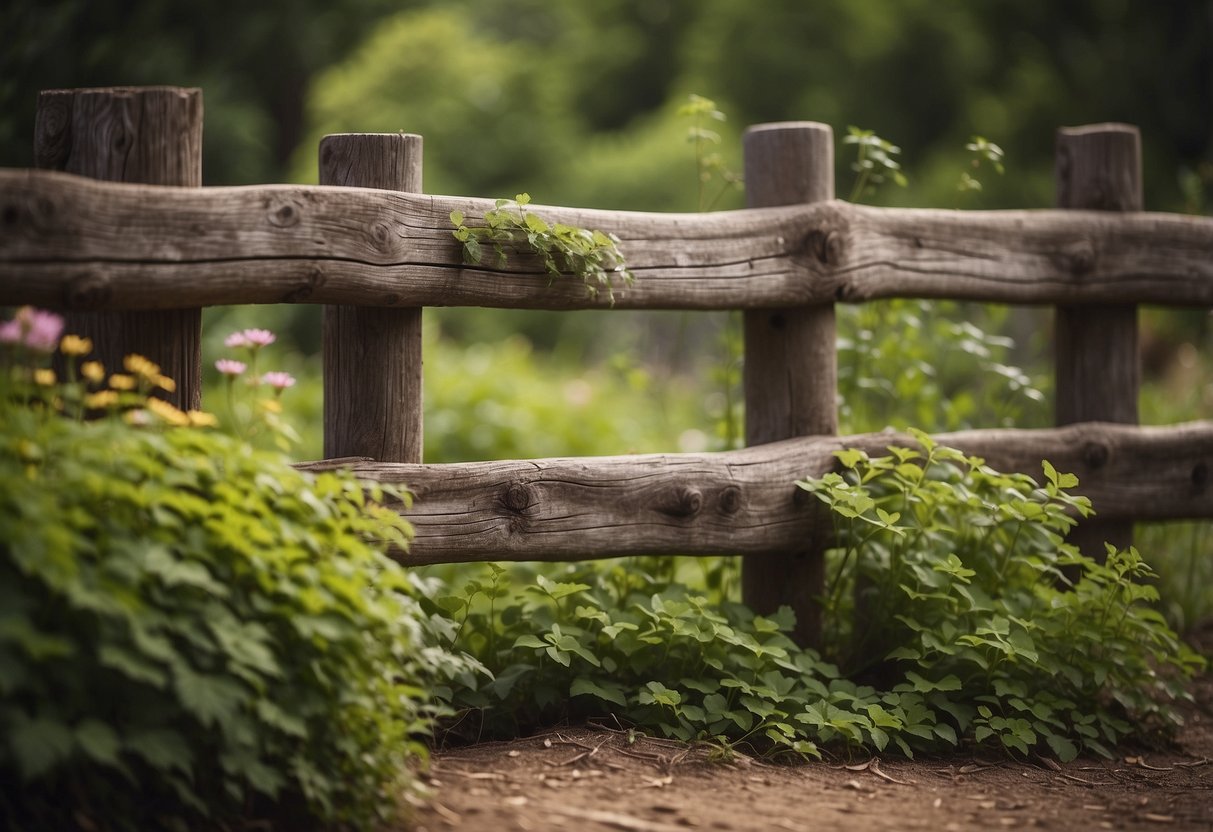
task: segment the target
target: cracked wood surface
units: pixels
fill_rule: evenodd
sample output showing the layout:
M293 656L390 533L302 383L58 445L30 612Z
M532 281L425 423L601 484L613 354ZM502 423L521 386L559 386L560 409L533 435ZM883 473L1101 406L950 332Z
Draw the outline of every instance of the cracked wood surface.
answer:
M758 554L782 550L828 531L810 508L812 496L793 485L796 480L835 470L834 451L854 446L879 455L891 444L916 447L913 438L891 432L842 437L803 437L721 453L565 458L441 464L391 464L351 459L302 464L308 471L348 466L365 479L408 486L418 498L403 514L415 525L416 537L409 552L396 554L405 563L459 562L481 560L568 560L644 554ZM1041 459L1078 476L1081 485L1072 492L1089 496L1100 517L1148 520L1213 517L1213 420L1166 427L1139 427L1105 423L1087 423L1042 430L977 430L937 435L937 441L980 457L998 470L1023 472L1041 480Z
M0 169L0 305L31 304L63 309L140 309L249 303L316 303L385 306L474 306L546 309L607 308L606 298L591 299L577 280L550 281L535 258L520 252L500 268L463 266L447 214L457 208L475 223L492 204L489 200L346 188L278 185L190 189L98 182L58 172ZM550 220L617 233L637 284L617 296L615 308L754 309L895 297L943 298L1030 304L1154 303L1213 307L1213 219L1167 214L1045 210L989 212L875 208L830 201L806 205L693 215L585 210L536 206L531 209Z

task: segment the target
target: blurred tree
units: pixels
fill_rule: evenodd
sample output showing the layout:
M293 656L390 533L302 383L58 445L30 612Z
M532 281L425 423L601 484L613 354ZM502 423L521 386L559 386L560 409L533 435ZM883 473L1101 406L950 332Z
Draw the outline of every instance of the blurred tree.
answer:
M519 40L499 37L477 16L452 5L403 12L383 22L345 61L332 66L316 78L308 104L309 132L296 157L295 176L315 181L315 149L322 134L336 132L417 132L424 136L425 189L430 192L506 196L533 189L535 180L574 152L580 134L570 116L571 87L566 76L552 72L542 50Z
M945 205L956 204L955 185L964 143L975 132L991 137L1005 147L1010 175L992 184L981 204L1033 206L1052 203L1053 133L1058 126L1117 120L1139 125L1145 138L1146 202L1153 209L1180 208L1179 171L1213 155L1213 6L1206 0L1176 0L1162 4L1131 3L1126 0L1077 0L1063 4L1041 0L991 0L981 5L954 0L875 0L859 3L848 0L769 0L757 14L753 7L728 0L708 0L687 37L683 62L689 83L722 100L742 123L803 118L871 128L905 148L904 160L916 186L906 193L888 192L886 198ZM840 177L845 175L846 156L839 154Z
M0 5L0 28L5 42L0 57L0 164L30 166L36 94L40 89L120 85L174 85L203 87L206 111L203 171L205 184L243 184L281 180L287 158L301 140L304 99L312 74L339 58L385 15L402 7L402 0L267 0L253 4L231 0L192 3L163 0L10 0Z

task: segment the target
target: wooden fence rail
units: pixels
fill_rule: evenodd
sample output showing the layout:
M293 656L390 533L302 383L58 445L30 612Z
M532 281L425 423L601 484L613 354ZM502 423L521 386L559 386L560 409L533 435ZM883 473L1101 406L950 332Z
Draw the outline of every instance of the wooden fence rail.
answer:
M1102 520L1081 526L1083 551L1099 554L1104 537L1127 544L1133 519L1213 518L1213 420L1167 427L1137 428L1137 304L1213 307L1213 219L1141 211L1140 141L1135 127L1102 124L1058 132L1058 210L970 212L864 207L833 199L831 128L808 121L756 126L746 132L747 210L698 215L658 214L534 206L545 219L615 233L637 283L615 296L614 309L745 310L747 449L720 453L421 464L420 306L470 306L567 310L611 306L572 279L550 280L535 257L516 251L505 265L465 266L448 215L458 209L473 223L492 207L490 200L422 195L420 136L351 134L327 137L321 147L321 186L163 187L159 184L194 185L201 117L201 92L164 87L45 92L39 101L37 159L52 171L0 170L0 305L32 304L75 312L110 355L138 348L189 379L177 396L184 405L198 400L197 308L250 302L328 304L325 315L326 456L374 456L305 464L314 469L346 464L367 478L410 486L420 499L407 513L418 534L405 562L584 559L631 554L745 554L743 598L762 613L787 603L798 613L797 640L816 641L828 517L793 481L833 469L835 449L856 446L874 452L910 439L890 434L836 437L834 304L909 297L1057 306L1057 422L1067 427L1045 430L976 430L937 437L1002 469L1039 475L1041 458L1078 475Z
M490 200L318 186L265 186L183 189L106 183L55 172L0 170L0 304L28 302L75 309L159 309L179 304L318 303L378 306L472 306L561 310L609 307L606 297L592 298L575 279L550 282L539 261L520 252L502 268L465 266L447 214L460 209L473 221L493 206ZM533 207L544 218L616 233L637 283L616 299L616 309L749 309L910 297L1030 304L1144 303L1183 306L1213 306L1213 219L1170 214L1055 210L965 211L878 208L831 201L804 205L687 215Z
M829 535L829 519L812 510L816 500L793 484L797 480L836 470L835 450L859 448L878 456L890 445L918 447L912 437L888 432L840 437L801 437L720 453L664 454L409 465L350 459L308 463L305 468L349 467L369 480L407 485L418 497L408 516L417 531L412 550L399 556L409 564L482 560L543 561L583 560L637 554L704 555L727 553L760 556L797 547ZM1213 420L1164 427L1137 427L1103 422L1040 430L993 429L940 434L934 439L982 458L998 470L1026 472L1041 481L1041 459L1080 477L1081 491L1098 507L1100 518L1156 520L1213 517Z

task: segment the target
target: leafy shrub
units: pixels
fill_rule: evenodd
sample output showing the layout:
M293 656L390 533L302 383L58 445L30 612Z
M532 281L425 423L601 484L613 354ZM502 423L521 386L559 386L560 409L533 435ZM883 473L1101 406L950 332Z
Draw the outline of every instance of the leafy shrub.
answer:
M1175 727L1180 718L1170 705L1185 694L1182 682L1204 664L1169 628L1156 608L1157 590L1139 582L1154 575L1135 549L1119 552L1110 546L1106 565L1083 556L1063 539L1078 515L1091 515L1089 500L1066 493L1079 482L1045 462L1043 487L1024 474L1004 474L914 431L923 451L890 446L888 456L873 458L855 449L838 454L846 471L799 483L830 506L836 527L825 615L831 648L848 673L906 690L955 693L936 702L979 742L990 739L1023 753L1043 741L1066 760L1077 754L1076 744L1102 754L1125 736Z
M725 753L741 741L764 750L814 756L826 745L845 750L898 748L905 754L978 743L1021 753L1049 750L1067 760L1083 749L1106 755L1125 736L1146 737L1177 725L1173 701L1184 695L1182 682L1202 664L1150 605L1157 593L1136 581L1150 574L1135 550L1110 553L1106 566L1084 558L1061 540L1074 512L1089 512L1086 500L1066 493L1077 481L1046 466L1044 486L1021 474L1004 475L918 434L923 451L891 447L889 457L870 458L856 450L840 454L846 471L801 484L829 504L839 522L826 609L825 655L796 647L786 635L794 622L788 609L764 618L714 592L689 589L651 559L564 567L556 574L523 567L515 576L495 565L452 592L440 581L427 582L425 604L446 649L466 650L495 674L490 682L445 691L453 708L482 715L459 722L459 730L511 733L553 720L612 713L644 731L713 742ZM1080 569L1080 578L1067 580L1065 569Z
M406 546L411 529L383 503L405 496L338 472L310 474L292 469L281 455L213 430L174 424L212 422L205 414L185 414L147 394L150 387L171 385L150 362L127 359L137 373L106 376L93 361L80 368L86 381L55 384L44 369L32 374L22 366L27 355L0 371L0 670L0 811L5 828L183 829L269 815L297 827L333 822L360 829L392 810L432 710L420 684L438 669L442 656L417 649L423 639L407 574L382 554L384 543ZM86 422L69 416L84 406L106 410L104 417Z
M1014 363L1015 342L997 333L1006 328L1007 308L983 305L900 299L841 307L838 316L838 360L839 416L843 431L862 432L890 427L931 430L954 430L985 426L1026 427L1048 424L1044 377L1035 377Z

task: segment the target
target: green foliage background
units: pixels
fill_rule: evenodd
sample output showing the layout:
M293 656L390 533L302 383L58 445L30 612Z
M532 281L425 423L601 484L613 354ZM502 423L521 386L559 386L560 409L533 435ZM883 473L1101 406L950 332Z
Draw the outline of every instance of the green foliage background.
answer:
M601 0L591 3L555 3L538 0L366 0L185 4L160 0L13 0L0 10L6 45L0 56L0 164L28 166L36 90L43 88L124 84L202 85L208 106L204 174L207 184L251 184L314 176L316 139L324 132L400 130L425 134L428 190L501 196L529 190L537 202L689 210L675 149L654 153L671 108L693 90L715 97L737 128L763 121L804 119L869 127L904 147L907 166L926 189L915 194L916 203L950 205L959 149L974 131L997 138L1017 173L984 194L985 205L1036 206L1051 202L1052 135L1057 126L1115 120L1138 123L1145 137L1147 205L1171 210L1184 204L1180 169L1194 170L1213 153L1213 29L1203 0L1151 4L1109 0L1052 2L936 0L764 0Z

